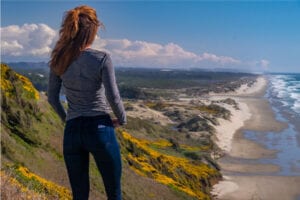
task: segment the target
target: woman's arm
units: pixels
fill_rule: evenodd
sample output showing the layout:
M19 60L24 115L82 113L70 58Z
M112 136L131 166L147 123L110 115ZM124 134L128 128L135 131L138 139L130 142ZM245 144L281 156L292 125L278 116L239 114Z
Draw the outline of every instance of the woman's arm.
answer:
M66 119L66 113L60 101L59 96L62 82L61 78L53 73L51 69L50 70L49 80L48 87L48 101L53 108L59 116L64 123Z
M102 71L102 79L104 87L105 87L106 97L114 113L118 119L118 120L121 126L122 125L126 124L126 115L122 100L121 99L118 88L116 82L114 69L110 56L106 54L106 55L103 62Z

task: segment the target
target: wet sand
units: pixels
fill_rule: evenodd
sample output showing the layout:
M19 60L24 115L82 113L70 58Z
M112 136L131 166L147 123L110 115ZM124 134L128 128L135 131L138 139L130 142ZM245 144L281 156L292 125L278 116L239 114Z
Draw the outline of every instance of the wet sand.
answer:
M215 197L215 199L230 200L282 200L299 199L299 189L300 177L270 176L232 176L228 177L225 177L226 181L225 181L220 185L216 185L214 192L218 193L218 197Z
M251 113L251 118L245 122L243 127L237 131L233 139L232 145L232 149L229 153L231 156L252 159L256 159L266 157L274 156L275 152L271 150L267 149L256 143L252 141L245 139L242 130L265 131L270 131L279 132L286 128L287 128L287 124L276 120L275 115L272 110L270 105L266 99L262 99L261 96L256 96L258 97L244 98L245 99L240 98L240 102L246 103Z
M287 176L271 176L270 174L280 170L279 166L270 164L259 163L256 159L267 158L276 156L276 151L272 151L257 143L249 140L244 137L243 130L264 131L268 131L279 132L286 128L287 124L276 120L275 115L268 101L263 98L267 85L257 84L252 86L252 90L240 89L236 94L231 94L231 98L235 99L240 104L246 104L251 116L243 122L243 126L238 129L233 136L231 142L231 148L227 148L226 156L219 160L220 165L225 179L214 186L212 192L211 192L215 199L242 200L254 199L269 200L291 200L299 198L300 194L300 176L291 177Z

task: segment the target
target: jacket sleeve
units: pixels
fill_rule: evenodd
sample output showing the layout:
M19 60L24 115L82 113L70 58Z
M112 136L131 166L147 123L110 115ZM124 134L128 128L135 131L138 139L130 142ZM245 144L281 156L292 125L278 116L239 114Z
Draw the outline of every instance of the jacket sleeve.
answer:
M65 110L62 105L60 101L59 96L61 88L62 82L61 78L58 76L50 69L49 79L48 86L48 92L47 90L48 97L48 101L53 108L59 116L64 123L66 119L66 114Z
M126 124L126 115L122 100L120 96L118 88L116 82L115 73L113 65L110 56L106 54L104 60L103 59L102 72L102 81L105 88L105 91L106 97L114 113L118 119L119 123L122 125Z

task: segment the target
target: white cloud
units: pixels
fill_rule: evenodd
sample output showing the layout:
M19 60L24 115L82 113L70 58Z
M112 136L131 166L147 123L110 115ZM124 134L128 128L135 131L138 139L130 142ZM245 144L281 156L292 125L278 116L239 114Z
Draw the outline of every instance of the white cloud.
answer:
M261 66L263 70L267 70L269 66L270 63L271 62L265 59L262 59L260 62L260 66Z
M97 37L93 46L94 48L104 50L110 53L113 57L113 61L116 66L145 67L218 67L216 68L225 67L235 68L242 67L246 69L267 69L270 63L270 61L263 59L259 61L247 61L245 62L232 57L205 52L201 54L197 54L193 52L184 49L175 43L161 44L143 41L133 41L126 39L101 39ZM36 60L49 60L50 53L58 37L58 31L53 29L45 24L25 24L21 26L15 25L0 28L1 32L1 54L2 60L9 59L9 61Z
M1 53L4 57L6 56L19 57L17 56L27 57L25 56L48 58L53 46L55 39L57 35L57 32L45 24L25 24L21 26L13 25L1 28L1 48L2 52Z
M14 56L16 56L20 55L21 50L22 52L23 47L17 40L7 41L2 41L1 39L1 47L3 52L4 50L4 55L6 54L10 54Z
M207 66L207 64L213 65L218 67L227 65L229 66L236 65L242 62L231 57L222 56L218 56L214 54L204 53L202 55L198 55L192 52L185 50L177 44L171 43L164 45L142 41L132 41L125 39L105 39L107 40L97 38L94 43L93 48L104 50L110 52L113 58L116 65L128 66L151 67L196 67Z
M199 58L201 62L202 61L205 60L217 63L219 63L223 65L228 64L239 64L242 62L239 60L235 59L231 57L223 56L218 56L214 54L207 53L203 53Z
M249 69L251 71L268 71L268 69L269 71L270 61L266 59L262 59L260 60L256 60L252 61L244 62L245 67Z

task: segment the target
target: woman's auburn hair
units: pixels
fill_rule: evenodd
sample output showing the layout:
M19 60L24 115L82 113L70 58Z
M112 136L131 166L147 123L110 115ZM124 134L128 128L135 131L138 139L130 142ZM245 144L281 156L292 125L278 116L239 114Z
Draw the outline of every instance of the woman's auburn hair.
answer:
M49 65L53 72L59 76L63 74L71 63L79 56L81 51L85 49L87 46L91 45L95 38L98 30L98 27L104 25L97 19L97 15L95 9L85 5L74 8L66 12L59 32L59 38L51 54Z

